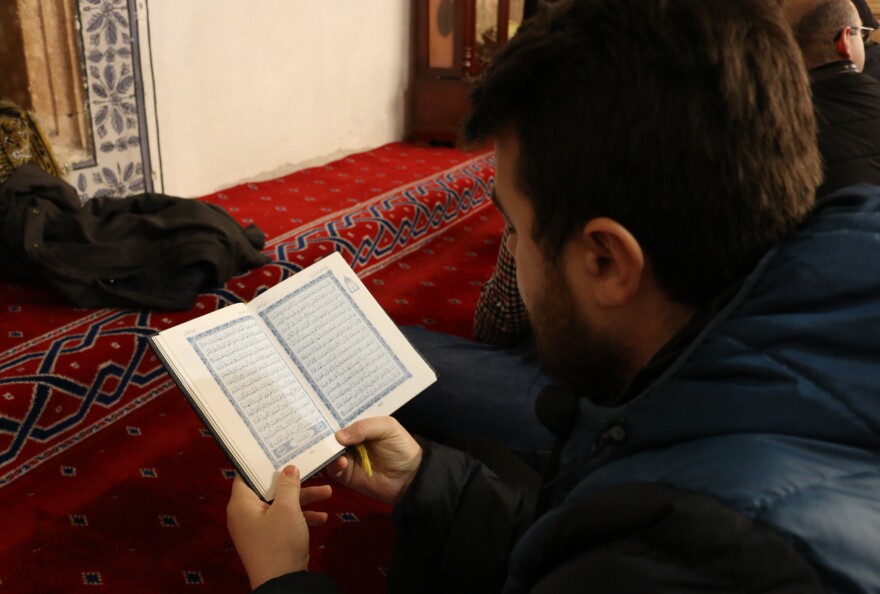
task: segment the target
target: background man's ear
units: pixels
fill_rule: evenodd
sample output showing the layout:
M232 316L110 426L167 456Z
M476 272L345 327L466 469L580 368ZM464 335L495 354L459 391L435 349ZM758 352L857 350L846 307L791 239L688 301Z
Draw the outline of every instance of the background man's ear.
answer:
M591 281L591 288L596 303L606 307L614 307L625 304L637 294L640 287L645 266L644 254L640 245L633 235L624 227L610 218L601 217L588 222L581 231L577 244L580 264Z
M839 38L836 43L835 48L836 52L840 58L848 60L852 57L850 45L850 28L846 26L843 30Z

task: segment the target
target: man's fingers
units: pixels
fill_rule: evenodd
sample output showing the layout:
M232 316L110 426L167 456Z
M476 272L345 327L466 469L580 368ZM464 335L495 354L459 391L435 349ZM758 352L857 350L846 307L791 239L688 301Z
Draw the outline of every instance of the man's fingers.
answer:
M232 496L237 497L258 497L250 488L238 474L236 474L232 485Z
M354 445L369 441L377 440L391 436L402 429L396 419L386 416L384 417L374 417L360 420L345 428L336 433L337 441L343 445Z
M302 488L300 495L300 505L303 506L322 501L328 499L332 493L332 489L330 485L321 485Z
M306 520L308 526L312 527L322 525L327 521L328 517L328 513L324 512L310 511L304 511L303 514Z
M344 476L345 478L346 471L353 463L350 457L350 453L337 458L327 465L324 470L326 476L335 480L345 482Z
M244 481L239 475L236 475L232 485L231 495L229 503L229 507L245 505L253 505L255 500L258 502L263 503L257 495Z
M231 531L234 524L239 523L244 519L258 516L266 512L269 506L260 499L256 494L240 477L236 475L232 487L231 495L226 507L227 515L227 525Z

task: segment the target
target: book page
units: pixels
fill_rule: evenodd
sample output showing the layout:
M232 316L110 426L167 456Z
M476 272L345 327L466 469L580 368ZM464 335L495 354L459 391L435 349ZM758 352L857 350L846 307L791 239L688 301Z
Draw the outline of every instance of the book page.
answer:
M154 347L188 399L212 431L239 471L265 500L272 500L278 470L289 463L297 464L305 478L345 449L335 440L333 428L307 392L307 385L284 360L283 354L263 330L262 325L243 304L236 304L166 330L151 339Z
M330 427L255 320L249 317L244 317L189 337L189 341L233 407L276 470L284 465L332 433Z
M260 312L260 316L285 349L340 426L345 426L372 405L412 376L406 369L385 341L354 303L348 292L329 270L302 287Z
M297 274L294 278L271 289L253 301L251 305L327 410L338 429L362 417L389 414L437 379L433 371L409 343L337 252Z

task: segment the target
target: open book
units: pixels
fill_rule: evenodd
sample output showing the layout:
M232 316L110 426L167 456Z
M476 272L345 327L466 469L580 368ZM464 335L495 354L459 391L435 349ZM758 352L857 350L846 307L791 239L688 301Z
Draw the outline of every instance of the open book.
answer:
M390 414L437 379L432 369L410 344L338 253L334 253L263 293L248 304L231 305L151 336L151 344L172 376L233 463L241 476L265 501L273 500L278 470L292 462L306 479L345 450L334 438L335 431L361 418Z

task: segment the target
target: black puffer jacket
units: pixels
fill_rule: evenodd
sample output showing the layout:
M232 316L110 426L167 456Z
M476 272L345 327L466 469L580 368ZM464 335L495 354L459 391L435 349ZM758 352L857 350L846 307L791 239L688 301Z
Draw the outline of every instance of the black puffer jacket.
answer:
M824 65L811 71L811 84L819 131L819 148L824 161L825 181L817 191L817 197L821 197L843 187L859 183L868 183L880 185L880 81L857 71L853 62L843 61Z
M545 476L538 518L533 518L527 494L462 452L426 444L419 472L394 510L398 553L388 573L388 592L544 594L579 592L659 594L712 592L875 594L880 591L880 406L876 386L880 384L880 302L880 188L864 186L824 199L798 233L769 252L719 310L711 306L709 320L697 313L698 328L685 328L654 359L653 379L616 407L603 407L548 386L535 403L539 418L561 439ZM271 580L257 590L258 594L334 592L330 581L301 571Z
M253 225L244 230L225 210L201 201L150 193L119 199L96 198L83 205L73 187L30 163L19 168L0 187L0 264L7 271L22 277L50 284L76 305L82 307L119 306L143 306L161 309L189 309L199 292L220 285L235 274L268 262L269 258L259 251L264 241L264 234Z

